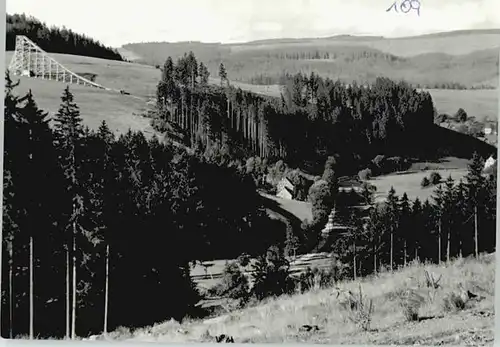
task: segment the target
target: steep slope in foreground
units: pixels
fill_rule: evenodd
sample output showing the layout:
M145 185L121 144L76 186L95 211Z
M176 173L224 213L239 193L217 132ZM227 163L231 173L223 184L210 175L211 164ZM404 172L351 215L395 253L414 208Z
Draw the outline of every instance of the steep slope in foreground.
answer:
M350 314L339 306L339 301L329 288L298 295L283 297L265 302L256 307L235 311L227 315L204 321L192 321L181 324L171 321L148 328L139 330L132 334L113 333L108 337L124 340L164 342L203 342L214 341L210 336L225 334L233 336L236 343L251 342L265 342L284 343L289 342L339 344L359 344L410 345L418 343L428 345L439 345L443 344L456 345L492 345L494 336L494 297L495 255L481 255L479 260L469 258L456 260L446 266L414 264L393 274L383 273L370 279L340 283L340 288L357 293L360 284L367 299L373 299L374 309L370 331L361 331L348 318ZM415 298L421 296L422 305L419 310L420 321L406 322L398 302L399 293L412 288ZM460 286L484 298L469 300L466 304L465 309L456 311L447 311L444 306L444 299L452 293L460 294ZM440 288L432 289L425 287L425 269L437 278L441 275ZM319 331L300 332L300 327L307 324L319 326Z
M86 76L91 75L95 77L95 82L109 88L128 91L132 95L122 95L118 93L77 85L70 85L70 89L80 109L84 124L95 130L104 119L112 130L118 133L124 133L130 128L136 131L143 131L147 136L155 133L150 125L149 119L144 118L139 115L146 109L149 97L154 94L160 74L159 70L149 66L109 60L62 54L48 54L60 63L75 73ZM20 80L20 84L15 90L15 94L22 95L31 89L37 103L40 108L52 115L57 112L61 101L60 97L66 84L59 82L25 77L11 76L14 81ZM8 68L13 52L6 52L6 69Z

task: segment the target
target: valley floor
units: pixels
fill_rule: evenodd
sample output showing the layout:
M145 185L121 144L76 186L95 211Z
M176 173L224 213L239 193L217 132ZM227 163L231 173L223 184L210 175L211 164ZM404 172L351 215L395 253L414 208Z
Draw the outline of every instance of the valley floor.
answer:
M374 308L369 331L362 331L350 319L352 312L340 307L334 288L314 290L306 293L266 300L254 307L232 311L228 314L205 320L186 321L181 324L171 321L131 332L123 330L110 333L107 338L117 340L163 342L213 342L216 335L223 334L233 336L236 343L250 342L255 343L271 342L278 343L367 344L402 345L424 344L429 345L492 345L494 337L494 299L495 255L481 255L478 260L471 258L455 260L447 265L440 265L415 263L392 274L385 272L369 278L336 284L340 288L357 293L361 284L365 298L373 300ZM406 322L398 299L407 289L423 301L418 313L419 321ZM460 287L480 296L480 300L467 300L464 310L447 311L443 304L452 292L458 295L463 292ZM442 277L439 283L441 287L437 289L426 288L425 271L434 274L434 278ZM317 325L320 330L307 332L300 331L303 325Z

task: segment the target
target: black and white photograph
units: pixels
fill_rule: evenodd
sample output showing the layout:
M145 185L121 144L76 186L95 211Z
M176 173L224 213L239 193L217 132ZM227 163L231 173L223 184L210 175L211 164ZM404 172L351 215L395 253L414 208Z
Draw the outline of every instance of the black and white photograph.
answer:
M500 1L492 0L7 0L5 5L4 98L2 174L3 172L0 329L3 340L90 343L213 343L365 345L494 346L495 307L500 31Z

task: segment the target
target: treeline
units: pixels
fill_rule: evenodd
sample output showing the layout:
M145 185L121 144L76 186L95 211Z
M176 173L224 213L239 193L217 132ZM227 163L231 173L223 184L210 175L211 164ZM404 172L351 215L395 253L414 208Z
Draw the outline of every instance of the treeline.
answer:
M251 51L252 55L255 56L264 57L269 59L290 60L333 60L340 59L346 62L351 62L357 60L363 60L373 58L379 59L380 58L391 62L398 61L405 61L405 59L375 50L365 49L360 49L349 47L350 48L347 52L343 52L337 48L335 52L318 50L296 51L293 49L275 49L271 51L265 51L265 52L257 50ZM248 52L243 50L244 54L248 54Z
M380 78L371 86L348 85L312 74L308 76L301 74L287 76L285 88L280 99L262 96L231 87L223 78L221 87L209 86L200 76L198 63L194 54L190 53L174 63L170 57L165 64L162 78L158 85L157 94L159 112L153 123L158 130L164 130L167 123L175 123L185 131L188 145L202 150L215 146L231 156L238 155L244 158L256 155L268 159L282 159L291 166L298 166L307 163L325 162L327 154L336 154L343 174L355 174L366 167L371 160L378 155L424 158L431 158L437 155L440 144L432 138L422 141L422 137L434 130L434 106L429 93L415 90L405 82L396 83L385 78ZM467 156L472 157L473 147Z
M221 257L233 258L244 252L255 257L285 239L284 225L267 217L252 179L245 174L244 167L221 166L201 157L196 157L156 139L146 140L142 133L129 132L116 138L104 122L96 132L83 127L78 108L68 87L64 90L59 111L52 120L54 126L49 128L47 114L39 110L31 93L21 98L15 95L15 84L6 76L3 219L2 238L2 296L1 327L3 337L27 336L45 338L71 338L113 330L120 326L139 327L170 319L203 314L195 306L201 297L190 277L190 267L197 261Z
M482 84L473 86L467 86L461 83L455 82L437 82L435 83L418 83L412 84L415 88L420 89L436 89L459 90L474 90L495 89L495 86ZM245 81L251 84L260 85L283 85L286 74L281 73L271 74L258 73L250 77Z
M99 42L82 34L75 33L71 29L52 27L48 27L37 19L33 17L28 17L24 14L16 14L12 15L6 14L6 50L11 51L15 50L16 40L16 35L23 35L27 37L37 44L42 50L52 53L57 53L77 55L114 60L122 61L123 59L116 49L104 46Z

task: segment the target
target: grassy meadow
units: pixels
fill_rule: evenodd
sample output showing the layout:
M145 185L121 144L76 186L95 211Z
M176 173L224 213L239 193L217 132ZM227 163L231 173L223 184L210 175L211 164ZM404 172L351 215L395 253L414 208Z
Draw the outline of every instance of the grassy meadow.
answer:
M457 182L465 177L468 171L468 159L450 158L442 158L439 162L420 162L414 163L407 171L394 173L373 178L367 181L376 187L377 191L374 195L375 201L384 201L392 185L400 197L405 191L411 201L418 197L422 202L427 199L431 200L435 186L421 187L421 182L424 177L428 178L432 172L436 172L440 174L443 182L451 175L452 179Z
M427 91L431 94L433 101L438 113L446 113L453 116L459 108L463 108L470 117L475 117L477 121L482 121L487 118L491 120L497 119L499 111L498 106L499 90L453 90L431 89Z
M143 131L147 136L155 133L147 119L139 115L146 110L149 98L154 94L159 75L159 70L149 66L101 59L61 54L50 54L53 58L72 71L78 74L91 73L97 75L95 82L109 88L116 89L123 89L131 93L131 95L122 95L116 92L103 90L79 85L70 85L71 90L78 105L85 125L92 129L97 129L102 120L106 120L111 130L117 133L124 133L130 128L136 131ZM14 81L19 80L20 84L15 90L20 96L31 90L39 107L50 114L57 113L61 101L60 98L66 85L58 82L25 77L11 76ZM9 64L13 52L6 52L6 69Z
M212 342L215 335L224 334L233 336L236 343L252 342L257 343L294 343L409 345L419 344L430 345L493 345L494 327L495 257L491 254L481 256L478 260L471 258L454 260L449 264L444 265L414 263L391 274L385 271L371 277L335 284L339 289L351 291L357 299L360 286L366 302L373 300L373 313L369 315L371 322L365 331L359 327L358 311L343 308L334 288L318 289L309 292L267 300L253 307L237 310L207 320L186 320L181 323L171 321L130 332L126 328L110 333L109 338L134 342ZM428 287L426 283L426 271L436 280L440 277L438 288ZM318 331L302 331L302 325L318 326ZM417 312L412 321L406 321L405 311ZM480 297L477 299L469 299L463 295L468 290Z

